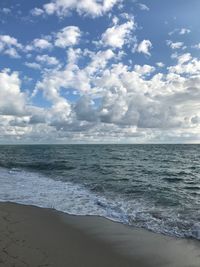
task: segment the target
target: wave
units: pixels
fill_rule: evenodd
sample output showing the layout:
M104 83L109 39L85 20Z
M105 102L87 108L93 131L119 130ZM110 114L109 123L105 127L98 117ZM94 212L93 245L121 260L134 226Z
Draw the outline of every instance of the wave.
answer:
M179 178L167 177L169 178L164 178L162 179L170 183L176 183L184 181L183 180L183 178Z
M72 165L70 162L66 161L58 161L54 160L56 161L43 162L41 161L23 162L12 161L4 162L0 162L0 167L4 168L13 169L28 169L37 171L48 170L71 170L76 169L76 166Z
M0 168L0 201L4 202L9 201L22 204L31 205L47 208L52 208L69 214L80 215L95 215L105 217L109 219L133 226L145 228L155 232L166 234L179 237L192 237L200 240L200 226L198 218L179 218L177 210L171 207L161 210L152 203L143 201L145 200L134 198L128 199L129 194L134 194L136 190L131 191L125 196L120 196L106 192L102 188L101 193L97 193L95 190L91 191L83 185L53 179L39 173L31 172L18 168L9 169L5 168Z

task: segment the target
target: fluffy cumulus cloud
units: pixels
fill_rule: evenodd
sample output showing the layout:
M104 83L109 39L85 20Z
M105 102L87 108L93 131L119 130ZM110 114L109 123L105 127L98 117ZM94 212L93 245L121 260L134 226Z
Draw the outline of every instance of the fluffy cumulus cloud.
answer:
M54 0L44 5L42 9L36 7L33 11L32 9L32 14L36 16L44 14L50 15L55 14L62 17L63 16L69 15L70 12L74 10L78 12L79 14L83 14L89 16L96 17L101 16L105 13L111 10L115 4L121 2L120 0L69 0Z
M162 62L157 62L156 65L161 68L162 68L166 65Z
M147 6L137 1L131 1L136 8L130 11L125 7L128 1L116 0L48 0L43 6L39 6L28 12L29 16L23 19L30 25L41 25L41 20L46 26L40 30L21 36L14 37L8 34L0 34L0 53L2 57L0 73L0 142L33 142L37 143L56 142L164 142L199 140L200 122L200 61L198 56L199 40L190 43L190 30L183 25L170 32L171 26L166 23L162 39L142 27L146 25L137 25L138 15L147 16L152 12L152 5ZM13 11L3 10L4 16L9 14ZM133 17L135 10L137 15ZM140 11L148 11L148 14ZM10 63L11 67L7 69Z
M23 63L28 67L36 70L40 70L44 68L45 67L49 67L47 68L58 66L60 66L60 63L58 59L52 56L46 55L48 54L43 54L45 55L37 55L35 59L35 62L27 62Z
M200 48L200 43L196 44L191 47L199 50Z
M25 47L27 48L25 48L27 52L34 50L43 50L47 49L47 50L52 48L52 46L51 42L47 39L39 39L37 38L33 40L30 44Z
M63 70L59 70L45 74L43 80L37 84L37 88L36 95L39 89L52 104L52 108L49 112L49 121L50 125L62 133L71 131L77 139L77 131L83 137L87 138L94 137L94 130L97 137L112 135L116 137L120 135L135 138L147 138L149 132L154 133L169 130L174 131L181 128L191 129L199 125L199 84L200 76L193 77L193 72L189 79L182 76L173 69L169 69L167 74L156 73L152 75L155 71L155 67L148 65L135 65L133 70L121 63L112 63L112 58L116 56L111 50L99 53L94 53L88 57L89 64L80 70L77 64L79 59L84 52L71 49L68 56L71 59ZM81 97L75 104L71 104L63 95L66 90L70 90ZM185 66L192 63L194 59L188 61L176 62ZM98 99L98 105L94 104ZM150 79L147 77L151 75Z
M192 58L192 57L190 53L186 53L181 55L178 57L178 63L181 64L182 64L191 60Z
M152 49L152 44L150 40L144 40L140 43L139 44L137 48L137 52L140 53L142 53L147 55L149 56L151 55L150 52L151 47Z
M170 48L174 50L182 48L183 50L184 46L184 43L182 42L172 42L171 40L167 40L167 44Z
M9 56L14 58L18 58L20 57L18 51L22 49L22 45L19 43L17 39L8 35L0 35L0 53L2 53Z
M139 66L141 65L135 65L135 71L140 74L143 75L148 75L155 71L155 67L148 65Z
M31 68L36 70L40 70L41 69L41 65L35 62L26 62L23 64L29 68Z
M83 92L88 92L91 88L91 84L93 76L98 73L102 71L107 65L109 61L114 57L114 53L109 49L103 52L92 53L89 55L90 63L84 69L80 69L77 64L77 61L84 52L79 49L74 49L70 48L68 51L68 63L63 70L56 70L51 72L44 75L42 82L38 82L37 86L37 90L42 90L47 98L54 103L60 102L60 99L62 103L64 99L59 94L61 88L72 88L75 90Z
M32 142L35 140L40 140L37 138L41 138L41 134L43 131L43 135L47 134L47 129L50 134L51 130L44 123L47 117L47 112L42 108L32 106L30 100L29 95L22 90L22 82L19 76L19 72L13 72L9 69L5 69L0 72L0 142L10 142L18 142L28 140Z
M69 46L72 46L77 45L81 36L81 32L79 28L75 26L68 26L64 28L59 32L56 35L55 45L58 47L65 48Z
M54 58L56 57L49 56L45 54L46 55L37 55L36 60L37 62L48 65L58 65L59 63L58 59Z
M31 10L31 14L34 16L39 16L45 13L44 12L41 8L33 8L35 9Z
M179 34L182 35L188 34L192 31L191 30L186 28L182 28L181 30L180 28Z
M101 43L105 46L110 46L114 48L122 48L124 44L128 42L131 38L131 33L134 28L134 22L135 21L131 20L123 24L119 25L116 22L115 25L107 29L102 35Z
M191 58L191 55L189 54L182 54L178 59L178 64L174 66L171 66L168 68L170 72L174 72L175 73L185 75L183 74L192 75L198 75L200 71L200 61L195 58Z
M25 94L21 92L21 82L19 78L19 74L16 72L9 72L11 71L7 69L0 72L0 115L23 115L25 111L26 96Z
M120 62L112 62L118 56L109 49L102 52L90 52L78 49L68 48L68 62L63 68L49 71L43 74L43 78L37 84L34 96L41 92L45 99L52 104L47 110L27 106L25 94L20 91L20 82L18 74L7 71L2 72L0 76L1 95L0 99L7 100L0 103L1 116L11 116L8 126L17 129L21 129L20 136L24 135L44 142L44 132L48 133L48 137L75 142L82 140L93 142L103 139L113 141L117 138L123 142L127 138L131 140L149 141L169 130L177 134L178 129L182 129L194 131L199 128L200 118L199 106L200 100L200 64L196 59L184 54L177 59L177 65L171 66L166 74L156 73L156 68L150 65L136 65L132 68ZM88 64L82 69L77 64L83 55L88 57ZM69 100L65 92L70 92L79 96L78 100L74 103ZM186 79L184 75L186 70L189 75ZM38 59L43 61L43 56Z

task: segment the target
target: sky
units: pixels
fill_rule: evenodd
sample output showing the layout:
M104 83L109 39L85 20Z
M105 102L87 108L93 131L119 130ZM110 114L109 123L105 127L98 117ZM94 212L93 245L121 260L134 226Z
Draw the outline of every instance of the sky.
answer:
M200 20L199 16L200 0L175 0L171 1L155 0L38 0L31 1L22 0L0 0L0 144L29 143L165 143L200 143Z

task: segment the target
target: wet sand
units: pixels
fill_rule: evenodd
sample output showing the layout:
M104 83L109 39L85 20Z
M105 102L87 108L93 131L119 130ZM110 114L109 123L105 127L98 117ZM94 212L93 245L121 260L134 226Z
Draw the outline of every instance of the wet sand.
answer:
M92 216L71 216L54 210L22 205L11 203L0 203L0 266L5 267L22 267L26 266L35 267L101 267L127 267L131 266L140 267L200 267L200 242L192 240L178 239L152 233L148 231L115 223L103 218Z

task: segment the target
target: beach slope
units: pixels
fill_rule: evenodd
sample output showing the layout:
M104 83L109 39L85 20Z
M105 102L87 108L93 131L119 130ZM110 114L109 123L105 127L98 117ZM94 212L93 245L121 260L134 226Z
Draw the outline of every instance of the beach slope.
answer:
M64 214L53 210L21 205L12 203L0 203L0 266L5 267L22 267L26 266L34 267L38 266L42 267L47 266L54 267L101 267L119 267L133 266L140 267L157 267L167 266L174 267L192 267L200 266L200 242L191 240L178 239L156 234L140 229L133 228L98 217L82 216L73 216Z

